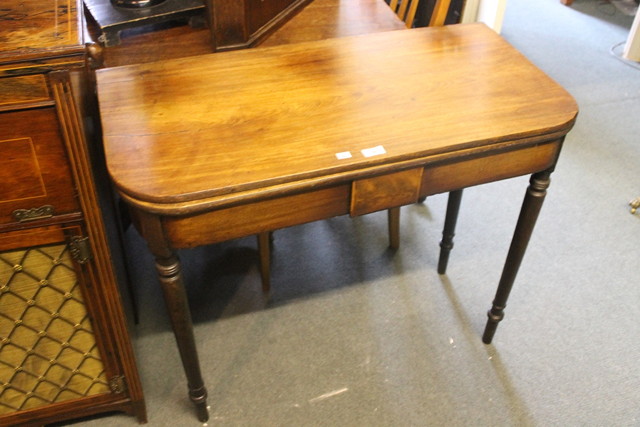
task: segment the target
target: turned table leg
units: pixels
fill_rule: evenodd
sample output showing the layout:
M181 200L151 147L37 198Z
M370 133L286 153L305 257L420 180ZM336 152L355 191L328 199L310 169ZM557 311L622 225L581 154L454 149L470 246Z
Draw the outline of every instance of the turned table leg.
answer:
M455 229L461 201L463 189L452 191L449 194L444 228L443 231L443 237L440 243L441 248L437 270L439 274L445 274L448 262L450 252L453 247L453 238L455 234Z
M498 323L503 319L505 307L516 276L527 247L550 182L551 169L532 175L523 203L510 247L492 307L488 313L488 319L482 339L484 343L490 344L497 328Z
M156 267L164 295L165 301L182 362L188 381L189 397L196 407L198 419L202 422L207 421L209 417L206 400L207 393L201 373L197 352L191 317L181 272L181 265L179 259L175 255L168 258L156 258Z
M145 239L151 252L155 258L155 265L172 327L187 380L190 400L195 404L198 418L201 422L207 421L209 417L206 399L207 393L202 376L197 351L188 301L183 280L180 261L169 243L166 239L161 220L158 216L134 208L131 209L133 222L140 233Z

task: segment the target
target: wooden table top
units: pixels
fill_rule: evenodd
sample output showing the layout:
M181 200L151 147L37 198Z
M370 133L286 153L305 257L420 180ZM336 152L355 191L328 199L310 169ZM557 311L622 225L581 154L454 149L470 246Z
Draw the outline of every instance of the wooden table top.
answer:
M471 149L482 150L500 144L515 144L563 136L572 126L578 111L574 98L482 23L395 31L321 41L214 54L98 71L97 77L107 165L117 188L131 203L157 211L208 204L213 200L230 200L244 192L287 191L317 185L321 180L354 177L362 170ZM373 155L365 156L361 150L373 149ZM351 158L338 158L344 152L351 152Z

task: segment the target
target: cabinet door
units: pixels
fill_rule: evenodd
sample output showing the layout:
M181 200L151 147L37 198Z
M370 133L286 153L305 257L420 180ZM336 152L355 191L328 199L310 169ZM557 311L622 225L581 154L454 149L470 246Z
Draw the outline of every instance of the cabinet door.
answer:
M0 192L0 224L18 221L27 221L46 216L55 216L75 212L80 210L76 196L69 164L59 129L56 111L53 107L0 113Z
M63 402L112 393L113 381L117 374L106 369L100 337L96 332L91 310L86 301L91 298L93 284L86 280L88 276L78 260L84 262L82 243L77 242L83 231L79 226L54 226L0 234L0 425L4 415Z

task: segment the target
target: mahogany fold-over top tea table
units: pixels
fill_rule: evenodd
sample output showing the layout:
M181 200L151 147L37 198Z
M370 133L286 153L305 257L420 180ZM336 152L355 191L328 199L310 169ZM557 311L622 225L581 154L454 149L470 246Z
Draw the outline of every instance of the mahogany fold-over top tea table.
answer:
M421 197L450 191L439 269L444 274L463 188L526 174L532 175L482 341L491 342L531 234L563 142L577 115L577 105L572 97L500 37L481 23L395 31L313 42L222 53L98 71L97 80L107 166L120 195L130 205L136 225L156 259L156 266L188 381L190 397L198 409L198 418L207 420L206 391L201 375L187 299L176 249L209 244L345 214L357 215L416 202Z

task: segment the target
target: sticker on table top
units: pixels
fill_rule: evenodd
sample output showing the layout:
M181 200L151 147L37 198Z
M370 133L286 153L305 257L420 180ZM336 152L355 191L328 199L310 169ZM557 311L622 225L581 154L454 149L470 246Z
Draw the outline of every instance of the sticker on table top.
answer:
M351 158L352 158L352 154L348 151L344 151L346 152L342 152L336 153L336 156L339 161L340 160Z
M379 145L374 147L361 150L362 154L366 157L370 157L378 155L381 155L386 153L386 151L383 146Z

